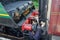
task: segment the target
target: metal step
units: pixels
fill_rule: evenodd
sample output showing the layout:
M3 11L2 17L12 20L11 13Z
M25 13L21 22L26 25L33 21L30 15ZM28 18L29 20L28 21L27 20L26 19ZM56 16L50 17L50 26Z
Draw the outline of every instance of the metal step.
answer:
M60 40L60 36L54 36L53 34L52 39L53 40Z
M0 33L0 37L2 37L14 40L14 39L17 40L24 40L24 37L17 37L9 35L2 33Z

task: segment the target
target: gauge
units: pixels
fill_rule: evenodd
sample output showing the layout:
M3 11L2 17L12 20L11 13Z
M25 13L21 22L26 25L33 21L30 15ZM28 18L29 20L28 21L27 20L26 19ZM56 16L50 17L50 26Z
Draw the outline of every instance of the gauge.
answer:
M20 6L19 9L20 9L19 12L21 14L25 11L24 7L25 8L24 6Z
M27 2L26 4L23 5L28 6Z
M34 3L31 1L28 2L29 6L30 5Z
M20 6L19 8L20 10L24 8L24 6Z
M26 2L24 5L24 6L25 11L28 7L28 4Z
M33 2L31 1L28 2L28 6L30 9L33 5Z

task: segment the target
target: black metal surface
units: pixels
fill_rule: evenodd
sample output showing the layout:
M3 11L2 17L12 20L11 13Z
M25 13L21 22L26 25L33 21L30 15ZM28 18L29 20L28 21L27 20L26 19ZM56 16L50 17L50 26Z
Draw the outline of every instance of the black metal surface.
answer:
M48 40L47 28L47 5L48 7L47 3L48 5L48 0L39 0L39 21L41 24L41 21L45 22L45 27L44 25L43 30L46 34L45 33L42 37L42 40Z
M13 36L2 33L0 33L0 37L9 38L7 39L16 40L24 40L24 37L18 37L20 38Z
M11 19L4 18L0 18L0 25L5 25L3 26L11 27L18 28L17 24L15 24L15 22Z
M46 18L47 14L47 6L46 8L47 4L47 0L39 0L39 13L40 19L38 20L42 21L40 20L45 21L46 21L47 17Z

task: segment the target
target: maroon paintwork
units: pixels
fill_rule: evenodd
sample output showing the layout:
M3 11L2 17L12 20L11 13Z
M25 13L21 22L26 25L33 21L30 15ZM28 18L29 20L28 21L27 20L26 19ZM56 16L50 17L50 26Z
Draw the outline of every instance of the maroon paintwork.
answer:
M60 0L52 0L51 12L50 17L49 25L48 32L50 34L56 35L60 35Z

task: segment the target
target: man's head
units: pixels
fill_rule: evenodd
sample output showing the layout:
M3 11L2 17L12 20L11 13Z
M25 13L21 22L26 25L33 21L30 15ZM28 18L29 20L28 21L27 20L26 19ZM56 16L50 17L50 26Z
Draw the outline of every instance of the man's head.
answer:
M16 19L20 19L20 15L21 16L17 11L16 13L15 11L14 16Z
M19 13L18 12L14 12L14 16L19 16Z
M45 25L45 21L41 21L40 24L41 27L44 27Z

